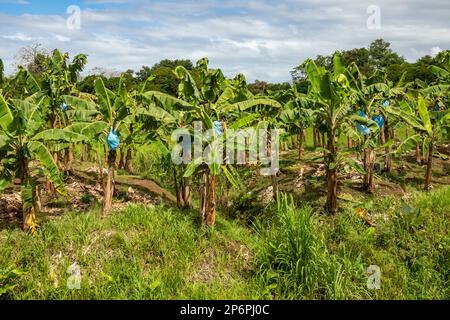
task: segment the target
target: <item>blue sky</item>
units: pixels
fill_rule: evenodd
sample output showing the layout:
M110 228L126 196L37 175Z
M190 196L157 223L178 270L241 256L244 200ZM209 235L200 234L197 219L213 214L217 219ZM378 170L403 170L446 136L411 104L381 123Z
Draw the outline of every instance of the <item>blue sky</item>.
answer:
M0 57L4 60L8 72L12 72L17 64L15 57L20 48L38 43L49 49L59 48L72 54L85 53L90 57L86 72L96 67L119 71L130 69L139 70L142 65L151 65L165 58L188 58L194 61L207 55L213 67L221 67L229 77L240 72L245 74L249 80L290 81L289 71L305 59L320 54L329 54L334 51L366 46L374 39L382 37L391 43L393 48L411 62L426 54L434 54L443 49L450 49L450 4L448 0L409 0L406 5L404 0L349 0L345 1L323 0L183 0L71 0L67 1L31 0L0 0ZM81 9L81 29L67 28L67 7L75 5ZM380 29L367 29L367 21L371 14L366 11L374 3L380 8Z

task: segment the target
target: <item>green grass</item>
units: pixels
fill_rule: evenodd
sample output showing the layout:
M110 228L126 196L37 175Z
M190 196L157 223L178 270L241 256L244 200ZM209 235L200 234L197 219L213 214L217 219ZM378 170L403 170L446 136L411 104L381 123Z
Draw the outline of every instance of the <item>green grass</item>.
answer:
M296 204L288 198L267 207L253 226L247 226L220 215L215 229L206 229L199 226L196 211L181 211L160 206L151 208L133 205L104 219L100 218L97 211L67 214L57 219L44 223L35 237L18 229L0 229L0 275L13 270L18 271L3 284L0 278L0 287L14 285L2 298L19 299L450 299L450 293L450 186L427 193L417 192L406 200L389 197L361 204L346 204L336 217L326 216L303 204ZM366 268L371 265L378 265L381 269L381 290L368 290ZM82 277L81 290L68 290L66 283L71 274L66 271L75 261L80 267ZM357 206L364 207L367 215L376 221L376 227L370 227L354 211Z
M335 217L327 217L313 213L309 206L296 207L292 200L283 199L278 205L277 215L269 222L260 223L261 236L260 251L258 258L259 274L274 298L287 299L450 299L450 293L450 186L430 193L416 193L411 203L394 198L386 198L366 206L367 214L376 221L376 227L371 227L355 213L354 207L348 206ZM381 270L381 290L368 290L366 269L371 265L379 266Z
M161 207L147 208L140 206L132 206L121 212L114 212L112 216L103 220L95 212L66 215L60 219L44 224L36 237L18 230L0 231L0 270L13 266L27 272L18 279L18 285L10 294L10 298L17 299L155 299L254 298L253 294L258 292L257 284L248 276L251 269L250 256L254 243L249 231L229 221L220 220L214 230L206 230L197 225L194 213L180 212ZM81 290L68 290L66 284L67 280L71 275L66 269L75 262L80 266L82 277Z

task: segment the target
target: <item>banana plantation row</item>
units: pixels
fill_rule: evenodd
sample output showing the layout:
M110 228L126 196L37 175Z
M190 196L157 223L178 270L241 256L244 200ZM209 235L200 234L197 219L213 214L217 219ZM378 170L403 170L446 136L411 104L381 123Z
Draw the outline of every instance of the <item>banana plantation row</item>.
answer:
M298 136L298 157L303 157L306 129L311 128L318 158L326 167L327 195L324 211L334 215L338 209L338 173L345 166L364 174L364 189L372 193L374 186L374 166L376 157L384 158L384 171L389 172L397 156L416 148L416 157L426 164L424 189L429 189L432 173L433 157L446 157L438 152L437 145L450 137L449 89L450 85L450 55L448 51L440 54L440 65L430 67L439 80L429 85L420 81L406 82L404 76L396 83L387 80L382 73L376 72L370 76L362 75L355 62L345 67L339 52L335 53L330 69L319 65L309 58L301 66L308 82L307 93L301 92L296 85L289 89L270 92L266 95L255 95L249 91L245 78L240 74L228 80L220 69L210 69L206 58L199 60L195 66L196 74L182 66L175 67L174 73L179 83L177 96L146 89L153 80L152 76L131 91L121 79L115 91L108 89L100 76L94 83L95 94L81 92L78 86L79 74L87 63L87 56L80 54L70 61L68 55L54 50L48 61L48 68L39 80L25 68L19 67L17 74L7 81L1 76L0 107L0 193L11 185L20 183L23 206L23 229L33 231L36 227L36 213L39 208L39 194L37 186L46 183L46 193L65 195L64 172L70 172L76 148L81 148L83 161L93 153L96 160L101 161L101 153L107 159L108 173L103 185L103 215L111 214L114 191L114 177L117 165L130 169L133 151L138 145L157 141L168 156L177 141L171 141L171 134L175 129L184 128L194 135L193 121L201 121L203 129L220 129L221 134L212 137L202 136L202 143L214 145L216 141L226 139L227 130L252 127L283 130L283 138ZM223 174L234 188L242 188L237 165L212 163L201 158L194 158L188 165L181 165L184 174L178 180L175 171L175 187L178 205L184 207L192 207L190 183L201 183L199 208L203 223L210 226L215 224L217 178ZM395 128L400 125L406 126L413 134L399 143L395 143ZM277 178L274 174L272 181L275 198L277 194ZM338 141L341 136L347 137L347 146L340 145Z

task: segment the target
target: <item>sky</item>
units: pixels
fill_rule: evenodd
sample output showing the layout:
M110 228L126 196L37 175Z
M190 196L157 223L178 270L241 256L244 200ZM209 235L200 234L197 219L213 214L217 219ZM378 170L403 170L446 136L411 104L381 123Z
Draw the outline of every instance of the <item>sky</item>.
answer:
M349 0L343 1L321 0L164 0L54 0L0 0L0 57L4 62L8 74L14 71L15 57L21 48L38 43L49 49L57 48L72 55L82 53L88 54L87 72L96 67L119 71L130 69L137 71L144 65L151 66L163 59L190 59L194 61L206 56L213 68L220 67L228 77L242 72L249 81L260 80L275 82L290 81L290 71L307 58L330 54L336 50L345 50L357 47L367 47L374 39L383 38L390 42L393 49L408 60L412 62L425 55L433 55L444 49L450 49L450 0ZM80 15L71 9L79 8Z

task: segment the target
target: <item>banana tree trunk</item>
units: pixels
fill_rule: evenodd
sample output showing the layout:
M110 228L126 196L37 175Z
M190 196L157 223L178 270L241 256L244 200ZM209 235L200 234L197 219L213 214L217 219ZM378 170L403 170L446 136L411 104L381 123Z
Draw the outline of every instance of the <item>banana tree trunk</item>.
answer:
M291 137L292 146L295 150L297 147L298 143L300 143L300 142L293 134Z
M125 162L125 170L129 173L133 173L132 158L132 150L133 149L129 148L127 150Z
M64 150L64 168L66 172L70 172L72 169L73 155L71 147L70 146Z
M173 174L174 184L176 196L177 202L177 206L178 208L182 208L182 193L181 195L180 187L178 181L177 173L175 167L173 169Z
M433 158L434 146L432 142L429 147L427 163L427 167L426 171L424 187L425 190L429 190L431 186L432 170Z
M313 137L314 147L316 147L316 148L320 146L319 140L318 137L317 129L313 127Z
M23 217L23 231L30 231L36 224L36 215L37 201L35 184L31 183L29 174L28 163L27 159L22 155L20 155L18 160L19 168L19 177L21 181L22 188L21 195L22 199ZM26 203L27 197L25 193L28 187L31 188L31 203Z
M351 138L349 137L347 137L347 147L350 148L348 149L353 148L353 142Z
M56 196L56 191L51 181L47 179L46 180L46 185L47 193L52 196ZM59 161L59 156L58 152L55 152L53 155L54 161L58 168L61 168L61 165Z
M273 193L273 197L276 202L278 198L279 188L277 176L278 175L274 174L272 175L271 176L272 185Z
M207 191L208 177L207 173L203 173L203 177L202 178L203 182L201 187L200 196L200 216L203 224L206 219L206 203Z
M200 204L200 213L203 225L212 226L215 224L216 214L216 190L217 176L213 175L208 171L203 174L203 183L201 191Z
M87 144L86 147L87 157L87 161L91 162L92 161L92 157L91 150L92 148L90 144Z
M32 194L31 204L27 204L23 203L23 230L26 231L31 231L36 225L36 213L37 209L36 194L36 190L35 186L31 186L31 190Z
M182 184L182 198L184 203L184 207L189 209L192 208L192 198L190 190L189 182L189 178L183 177Z
M306 139L305 138L305 132L304 130L300 130L299 137L299 149L298 147L299 155L299 160L302 160L303 156L304 150L303 146Z
M322 144L324 151L323 149L323 154L324 160L327 156L327 153L325 149L327 145L327 144L326 140L327 141L325 133L322 133L321 138L322 136ZM328 138L330 138L329 135Z
M373 192L374 188L374 177L373 173L374 167L374 154L375 156L373 149L369 148L367 148L364 152L364 166L366 173L364 176L364 188L366 192L371 193Z
M390 154L390 147L386 147L385 150L385 154L384 169L383 171L388 173L391 172L392 166L392 158ZM383 134L382 138L383 136L384 141L382 141L382 143L386 143L389 139L390 135L389 125L388 124L388 120L386 119L385 123L383 129L384 127Z
M217 176L209 173L207 176L206 202L205 205L205 214L204 223L208 226L212 226L215 224L216 216L216 190Z
M335 130L333 129L328 136L328 147L329 153L327 156L327 194L326 209L330 214L335 215L337 211L337 169L336 167L337 153L335 137Z
M118 169L124 169L125 165L125 154L123 149L121 149L120 154L119 160Z
M84 144L84 142L81 146L81 161L83 162L87 161L87 144Z
M420 146L417 142L415 152L416 159L416 161L418 164L422 164L422 160Z
M112 209L112 205L114 190L114 183L115 166L117 154L116 151L114 151L110 150L108 154L108 172L107 179L105 185L104 199L103 214L105 216L111 213Z

